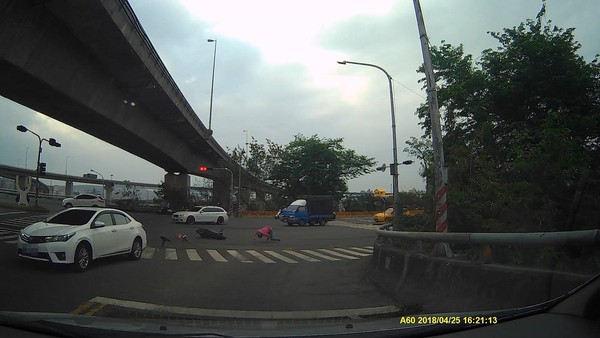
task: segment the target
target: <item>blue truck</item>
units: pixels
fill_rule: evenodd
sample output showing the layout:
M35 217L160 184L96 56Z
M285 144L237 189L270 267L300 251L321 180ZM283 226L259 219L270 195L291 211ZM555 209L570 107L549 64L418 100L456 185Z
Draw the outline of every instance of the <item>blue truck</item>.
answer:
M301 196L280 212L280 220L288 224L289 226L298 225L302 226L307 224L312 225L325 225L327 222L335 219L335 214L333 210L333 197L329 195L311 195L307 196Z

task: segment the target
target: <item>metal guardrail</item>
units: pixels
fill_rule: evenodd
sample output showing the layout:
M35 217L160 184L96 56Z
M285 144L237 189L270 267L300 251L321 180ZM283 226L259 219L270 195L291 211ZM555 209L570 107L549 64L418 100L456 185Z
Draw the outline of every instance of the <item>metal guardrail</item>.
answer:
M600 246L600 229L590 230L547 232L517 233L449 233L427 232L412 232L387 230L392 224L386 224L375 230L378 236L385 238L394 238L415 241L425 241L441 243L454 243L478 245L515 245L535 247L542 246L560 246L564 245L577 246Z

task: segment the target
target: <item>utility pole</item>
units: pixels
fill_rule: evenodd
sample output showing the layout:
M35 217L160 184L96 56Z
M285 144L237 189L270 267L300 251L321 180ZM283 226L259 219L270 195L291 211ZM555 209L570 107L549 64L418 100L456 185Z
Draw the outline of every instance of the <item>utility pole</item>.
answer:
M446 187L448 180L447 168L444 162L444 156L440 117L437 95L437 90L435 81L428 40L421 8L419 0L413 0L416 16L424 62L427 90L427 97L431 121L431 126L432 142L435 165L435 204L436 232L448 232ZM451 250L447 243L443 243L443 248L447 257L453 256Z

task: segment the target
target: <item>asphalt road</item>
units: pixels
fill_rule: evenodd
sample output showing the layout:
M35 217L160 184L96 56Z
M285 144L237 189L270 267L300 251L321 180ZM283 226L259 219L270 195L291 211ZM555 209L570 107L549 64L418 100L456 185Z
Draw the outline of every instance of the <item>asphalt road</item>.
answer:
M131 213L133 217L142 222L148 235L148 245L140 261L131 261L124 257L115 257L96 261L86 273L76 273L66 266L58 266L22 259L16 256L14 240L19 229L43 216L0 209L0 269L1 279L0 296L2 300L0 310L58 312L100 316L121 316L125 310L137 311L156 310L167 311L164 306L174 307L183 312L201 309L206 313L216 310L222 315L234 314L238 311L317 311L381 307L393 305L393 301L378 291L367 279L371 259L370 250L376 237L372 226L363 221L352 222L334 221L325 226L290 227L273 218L232 218L225 226L173 224L169 215ZM201 227L218 230L222 228L227 240L201 239L194 231ZM255 230L265 225L271 225L280 242L254 239ZM170 239L163 244L161 236ZM187 240L180 239L185 233Z

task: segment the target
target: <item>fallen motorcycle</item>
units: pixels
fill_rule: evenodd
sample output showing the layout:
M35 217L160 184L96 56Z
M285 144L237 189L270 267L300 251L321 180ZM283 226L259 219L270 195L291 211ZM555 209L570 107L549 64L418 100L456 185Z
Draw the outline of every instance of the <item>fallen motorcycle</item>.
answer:
M225 240L226 238L227 237L223 235L223 229L222 229L218 232L217 232L213 230L204 228L201 228L195 231L203 238L215 239L220 240Z

